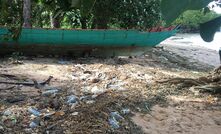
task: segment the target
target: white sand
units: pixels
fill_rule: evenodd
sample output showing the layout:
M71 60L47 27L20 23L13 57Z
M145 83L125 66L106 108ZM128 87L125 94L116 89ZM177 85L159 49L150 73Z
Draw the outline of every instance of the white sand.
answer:
M179 55L187 57L191 60L192 59L197 60L200 62L202 62L216 67L220 65L220 61L218 51L221 46L221 34L220 32L216 34L214 38L214 41L209 43L202 40L199 34L178 34L162 42L160 46L162 46L166 49L175 53Z

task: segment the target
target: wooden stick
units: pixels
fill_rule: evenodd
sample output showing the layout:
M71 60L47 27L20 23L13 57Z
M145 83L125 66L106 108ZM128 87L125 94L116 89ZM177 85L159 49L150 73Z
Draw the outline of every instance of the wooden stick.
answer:
M4 88L0 88L0 90L9 90L15 88L17 86L12 86L10 87Z
M173 78L172 79L157 81L159 83L164 83L168 82L177 84L178 83L192 83L194 85L200 85L205 83L194 79L188 78Z
M19 85L30 86L34 86L38 87L39 86L43 86L50 83L50 82L53 77L54 76L49 76L49 78L45 81L39 83L38 84L36 80L33 80L33 84L32 82L12 82L4 81L0 81L0 84L8 84Z

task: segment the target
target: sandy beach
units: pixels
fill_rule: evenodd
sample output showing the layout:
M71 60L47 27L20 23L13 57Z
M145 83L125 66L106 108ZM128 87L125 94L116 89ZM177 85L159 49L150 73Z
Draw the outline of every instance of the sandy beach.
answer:
M202 40L199 34L177 34L177 35L170 38L161 43L162 44L158 46L162 46L167 50L173 52L181 56L189 58L191 60L196 60L200 62L208 64L216 67L220 65L220 61L218 51L221 46L221 33L219 32L215 35L214 40L214 41L209 43Z

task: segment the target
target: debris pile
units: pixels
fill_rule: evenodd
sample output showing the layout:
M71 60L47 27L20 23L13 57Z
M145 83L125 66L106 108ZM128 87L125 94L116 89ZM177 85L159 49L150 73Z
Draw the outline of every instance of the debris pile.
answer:
M75 130L76 133L88 133L92 132L97 133L109 132L118 130L121 132L126 132L129 127L127 123L124 123L130 121L132 126L133 124L130 120L123 117L124 115L126 118L130 111L128 108L123 108L122 105L128 105L127 97L117 94L114 90L120 89L122 85L116 85L116 83L110 83L106 86L105 90L101 90L96 86L91 86L92 88L83 95L78 95L72 94L67 90L63 90L58 87L53 87L49 85L52 77L48 77L51 79L46 82L38 83L35 79L34 82L18 82L24 86L31 86L35 89L32 90L38 90L38 94L32 98L24 99L20 101L9 102L13 105L7 108L1 107L0 112L1 110L0 119L1 128L4 132L19 131L30 133L38 132L36 133L52 132L50 131L56 132L60 131L65 132L71 132L71 130ZM79 78L80 81L91 81L88 77L83 79ZM8 82L7 84L17 85L17 82ZM110 112L117 109L121 113L115 112ZM25 106L21 106L20 103L25 103ZM78 124L73 126L70 124ZM122 92L122 89L117 92ZM92 128L88 128L89 125ZM77 127L79 125L82 127Z
M181 84L183 88L187 88L191 87L191 91L199 90L201 92L208 92L214 94L221 94L221 66L212 71L209 75L200 77L195 79L189 78L169 78L171 79L156 81L160 83L164 83L169 84L167 83L174 84Z
M137 58L126 58L124 57L109 59L81 58L71 61L52 59L38 58L30 60L23 60L21 64L8 64L2 63L0 67L0 133L74 133L78 134L97 133L142 133L142 131L130 118L135 112L146 113L150 113L152 105L159 104L166 104L168 95L176 95L184 93L179 89L202 86L204 83L214 85L220 83L220 76L215 73L210 76L206 77L202 80L205 73L195 73L194 70L187 70L198 66L185 64L187 68L182 67L177 63L183 59L175 59L161 49L156 49L156 52ZM38 81L47 78L43 83ZM159 58L158 53L164 54ZM221 70L215 70L220 73ZM207 83L206 80L212 80ZM177 80L175 77L179 77Z

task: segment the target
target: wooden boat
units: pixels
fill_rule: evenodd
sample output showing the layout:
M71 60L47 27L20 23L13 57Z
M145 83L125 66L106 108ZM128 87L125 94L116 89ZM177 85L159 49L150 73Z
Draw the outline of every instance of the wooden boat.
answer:
M73 56L95 56L99 57L114 56L130 56L143 54L147 50L151 47L155 46L164 40L175 34L178 30L175 28L163 29L154 31L153 29L147 32L135 30L78 30L56 29L25 29L27 28L22 29L19 37L17 40L13 40L11 36L13 34L6 28L0 28L0 54L5 54L15 52L22 52L28 54L69 54Z

